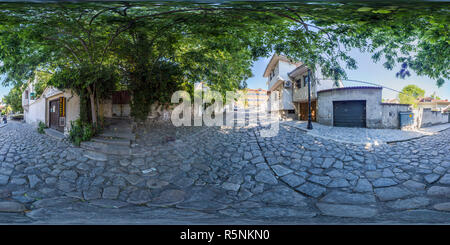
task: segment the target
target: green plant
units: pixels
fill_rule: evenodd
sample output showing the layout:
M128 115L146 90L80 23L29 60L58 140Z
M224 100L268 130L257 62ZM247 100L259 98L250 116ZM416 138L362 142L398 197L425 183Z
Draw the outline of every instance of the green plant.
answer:
M40 121L38 125L37 131L41 134L44 134L45 133L44 129L47 128L46 124L41 121Z
M94 134L94 129L92 125L90 124L85 124L83 127L83 133L81 139L82 137L82 141L87 141L91 139Z
M99 130L89 123L83 122L79 119L78 119L74 121L71 121L71 128L69 131L69 139L74 145L79 146L82 141L89 141Z

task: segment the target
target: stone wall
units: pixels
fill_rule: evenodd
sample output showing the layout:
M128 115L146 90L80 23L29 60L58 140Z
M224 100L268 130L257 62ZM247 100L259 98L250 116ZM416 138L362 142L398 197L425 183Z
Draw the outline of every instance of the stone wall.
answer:
M382 103L382 128L386 128L397 129L400 127L399 118L399 112L402 112L411 111L411 105L407 104L398 104Z
M366 101L366 122L367 128L382 128L382 107L381 103L382 95L382 87L347 87L343 88L340 88L318 91L318 100L317 104L318 110L317 121L321 124L333 126L333 101L344 101L361 100Z
M151 121L170 121L171 119L171 113L175 107L177 105L166 105L155 102L150 107L150 112L148 116L148 119ZM193 107L192 109L192 113L194 111Z
M432 126L435 125L439 124L448 123L450 122L449 113L443 113L439 111L433 111L429 108L422 108L414 110L415 122L415 126L419 128Z

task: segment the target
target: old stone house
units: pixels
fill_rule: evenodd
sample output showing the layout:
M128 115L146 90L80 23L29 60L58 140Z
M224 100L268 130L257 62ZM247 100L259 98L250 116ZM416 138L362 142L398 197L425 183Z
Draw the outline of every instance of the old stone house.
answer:
M344 87L341 81L336 82L331 79L321 78L321 72L319 68L311 69L301 62L295 62L290 60L285 56L274 54L265 70L264 77L267 77L268 93L275 93L275 98L279 100L278 109L269 99L269 110L283 119L287 119L308 120L308 84L310 81L311 111L312 120L325 125L349 127L386 128L400 128L399 116L400 112L412 112L411 104L385 103L382 102L382 87L372 86L362 86Z
M50 86L43 91L41 95L37 96L33 81L24 89L22 96L22 106L24 110L24 121L29 124L38 125L39 121L45 123L48 127L66 134L70 131L70 121L73 121L79 118L80 102L79 96L73 93L69 90L62 91Z
M51 128L67 135L70 130L71 124L70 122L77 120L80 115L80 99L77 94L70 90L60 90L51 86L45 88L41 95L36 94L35 84L36 80L33 80L28 83L22 94L22 106L24 110L24 121L30 124L37 125L41 122L45 123L47 127ZM113 93L110 99L102 100L99 106L99 116L103 118L129 118L130 114L130 94L126 91L118 91Z

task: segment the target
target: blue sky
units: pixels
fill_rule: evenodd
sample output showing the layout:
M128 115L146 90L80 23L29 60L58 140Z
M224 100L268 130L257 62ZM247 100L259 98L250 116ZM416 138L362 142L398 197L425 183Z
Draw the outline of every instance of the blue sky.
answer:
M437 87L435 80L422 76L418 76L413 72L411 72L411 76L404 79L396 78L396 73L400 70L398 66L392 70L388 70L383 67L383 59L376 63L371 60L371 53L362 53L357 50L352 50L349 54L357 61L358 69L354 70L347 70L348 79L371 82L382 86L391 88L400 91L405 85L414 84L425 90L425 95L430 95L434 92L442 99L450 99L450 81L446 81L444 85L440 88ZM255 62L252 71L254 76L247 80L248 88L258 88L267 89L266 83L267 79L263 77L264 70L271 57L266 58L261 58ZM387 89L383 89L383 98L396 98L399 93ZM344 81L344 86L371 86L364 84Z
M4 79L4 76L2 75L0 75L0 101L2 99L4 95L8 94L8 93L10 89L10 87L4 87L1 83Z
M374 63L371 59L371 55L367 53L362 53L357 50L351 50L350 55L355 58L358 64L358 69L354 70L347 70L348 78L354 80L360 80L374 83L397 90L401 90L405 85L414 84L425 90L425 95L430 95L434 92L443 99L450 99L450 81L448 81L440 88L437 87L435 81L427 77L419 76L412 72L411 76L404 79L396 78L395 74L399 70L399 66L391 71L386 69L382 65L383 61L381 59L378 63ZM248 88L258 88L267 89L266 82L267 79L263 77L264 70L270 59L270 57L264 58L264 57L257 60L252 67L252 72L254 76L247 80ZM387 89L383 89L383 98L396 98L398 93ZM10 87L5 88L4 86L0 84L0 99L9 92ZM365 85L352 82L344 82L344 86L358 86ZM3 75L0 79L1 82L3 79Z

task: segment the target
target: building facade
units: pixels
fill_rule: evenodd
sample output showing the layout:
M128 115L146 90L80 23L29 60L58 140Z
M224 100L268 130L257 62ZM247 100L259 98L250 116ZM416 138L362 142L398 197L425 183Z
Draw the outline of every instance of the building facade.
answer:
M310 93L311 105L311 117L312 121L317 121L317 117L318 105L317 101L318 97L318 91L334 88L344 87L341 81L336 82L330 79L321 79L320 76L321 72L319 68L314 69L315 72L308 68L306 65L302 64L288 74L293 82L293 101L295 109L296 118L300 120L308 120L308 83L310 83L310 87L309 89Z
M272 101L270 101L268 110L273 114L277 114L282 118L295 118L295 108L293 103L292 82L288 74L291 71L302 64L301 62L295 62L288 59L287 57L275 54L272 57L264 72L264 76L268 79L266 83L268 87L268 91L271 96L274 96L275 100L280 102L276 104Z
M338 87L344 87L341 81L336 82L330 79L320 79L321 68L311 69L301 62L295 62L282 55L274 54L266 68L264 76L268 78L267 84L269 100L268 105L270 113L277 113L283 119L291 119L308 120L308 83L310 80L311 108L312 120L316 121L318 108L317 103L317 92L321 90ZM270 99L271 94L277 100L281 101L275 106Z
M80 105L79 107L80 100L78 96L69 90L62 91L50 86L46 88L40 96L37 96L32 82L30 83L23 92L22 97L22 106L24 110L24 122L34 125L37 125L41 122L45 123L47 127L60 131L61 133L68 134L70 127L70 122L78 119L79 117Z
M266 106L268 98L267 92L268 91L260 88L258 89L246 89L245 94L245 107L252 109L254 109Z
M417 105L417 109L429 109L432 111L441 111L441 112L446 109L450 106L450 101L447 100L435 99L431 97L424 97L426 98L422 98L418 99Z
M312 69L300 62L294 62L283 56L275 54L271 59L265 70L264 77L268 78L267 82L269 99L268 106L271 113L277 113L280 118L287 119L308 120L309 112L308 84L310 85L311 119L325 125L345 127L388 128L404 128L400 124L400 113L413 113L411 105L398 103L398 101L385 101L390 103L383 103L382 96L382 87L372 86L362 86L344 87L342 81L335 81L325 78L321 78L321 72L319 66ZM429 108L421 109L422 113L414 113L415 117L421 123L415 123L419 127L445 122L448 115L432 115L426 110L434 110ZM432 101L422 100L419 105L431 107L435 110L445 110L450 103L446 101ZM274 94L279 103L275 104L270 94Z

